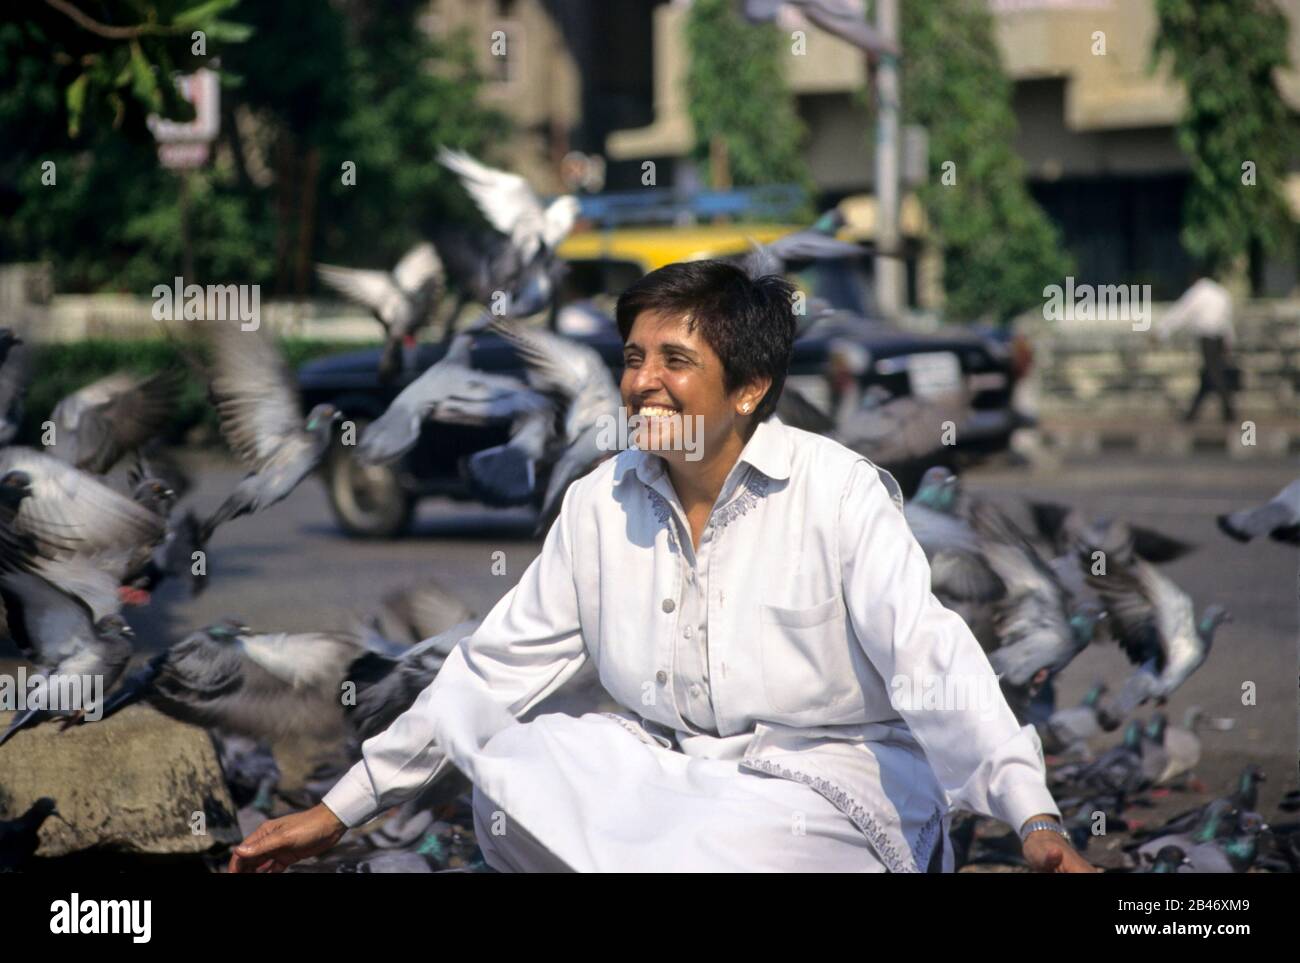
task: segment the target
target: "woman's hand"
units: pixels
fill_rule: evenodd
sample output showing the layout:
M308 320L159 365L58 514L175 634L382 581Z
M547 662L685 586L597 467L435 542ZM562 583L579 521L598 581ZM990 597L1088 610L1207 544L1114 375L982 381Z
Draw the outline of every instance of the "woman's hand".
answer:
M245 841L234 849L229 865L229 873L279 873L295 862L318 855L333 847L346 832L346 827L327 806L319 804L309 810L268 821L255 830Z
M1103 872L1100 868L1092 865L1080 855L1068 841L1057 833L1047 830L1039 830L1029 834L1023 842L1023 855L1032 871L1044 873L1088 873Z

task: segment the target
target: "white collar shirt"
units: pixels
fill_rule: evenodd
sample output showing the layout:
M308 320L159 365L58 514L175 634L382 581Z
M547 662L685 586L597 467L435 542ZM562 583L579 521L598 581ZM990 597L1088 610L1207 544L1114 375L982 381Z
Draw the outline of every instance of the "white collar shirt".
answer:
M1060 813L1046 787L1041 744L1032 726L1020 726L1000 693L987 658L965 622L932 595L928 562L904 518L902 497L892 476L833 440L784 425L775 415L757 426L733 468L693 552L687 520L660 457L626 449L571 485L539 555L478 628L454 650L435 680L387 731L363 743L363 758L323 800L350 827L427 785L451 760L488 793L496 776L476 755L490 738L555 692L592 659L605 689L657 743L703 758L735 758L742 769L804 782L832 800L868 837L892 870L917 870L898 822L880 817L903 797L933 811L922 831L931 833L953 807L991 816L1018 830L1031 815ZM918 761L908 773L885 773L870 751L877 742L908 746ZM936 787L929 797L915 789L925 782Z

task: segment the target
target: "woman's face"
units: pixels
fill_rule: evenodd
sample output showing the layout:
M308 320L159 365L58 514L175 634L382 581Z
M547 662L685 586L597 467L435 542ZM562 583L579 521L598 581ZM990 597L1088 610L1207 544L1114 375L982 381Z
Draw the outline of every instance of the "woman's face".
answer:
M632 421L636 445L643 450L652 450L671 461L697 461L716 452L721 441L750 417L767 386L742 386L730 394L726 393L723 363L697 330L688 331L684 318L646 311L637 316L624 347L625 366L621 382L622 401Z

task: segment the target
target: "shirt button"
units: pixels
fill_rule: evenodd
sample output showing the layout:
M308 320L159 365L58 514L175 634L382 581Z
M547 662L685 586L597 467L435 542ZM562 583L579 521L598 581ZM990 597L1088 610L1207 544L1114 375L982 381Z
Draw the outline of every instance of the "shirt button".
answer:
M692 684L690 687L690 692L691 696L698 699L701 695L701 687L697 684Z
M656 681L660 684L665 684L667 681L667 672L661 670L656 673Z
M662 610L666 613L670 613L674 611L675 607L675 603L673 599L669 598L670 599L664 599L662 603Z
M684 628L683 633L685 637L689 639L692 634L692 629L689 625Z

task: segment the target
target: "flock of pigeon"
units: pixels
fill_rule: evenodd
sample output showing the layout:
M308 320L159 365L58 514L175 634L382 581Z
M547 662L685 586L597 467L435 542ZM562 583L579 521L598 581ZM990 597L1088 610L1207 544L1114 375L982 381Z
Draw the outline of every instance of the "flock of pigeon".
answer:
M1026 507L1033 524L1022 527L1007 511L964 490L959 478L942 466L929 469L905 511L910 526L931 563L932 591L946 606L961 614L986 652L1008 702L1022 724L1035 725L1049 762L1049 783L1077 848L1085 852L1090 842L1116 828L1130 833L1123 849L1132 870L1155 872L1243 872L1253 867L1282 872L1300 871L1300 822L1269 827L1257 811L1260 767L1247 766L1235 793L1181 813L1160 826L1147 826L1132 813L1177 789L1205 790L1194 771L1201 757L1199 730L1232 728L1233 720L1208 718L1199 708L1189 709L1181 726L1171 724L1161 707L1208 659L1217 627L1231 617L1222 605L1201 608L1160 567L1195 550L1191 545L1146 528L1113 519L1090 519L1075 508L1035 501ZM1105 636L1119 644L1134 667L1112 698L1104 682L1095 683L1079 705L1055 709L1053 682L1082 651ZM1269 503L1219 517L1223 531L1242 539L1265 535L1294 543L1300 514L1294 483ZM953 835L960 864L1023 864L1014 836L982 837L983 821L970 817L956 825ZM1121 731L1120 743L1096 755L1093 748L1106 733ZM1300 811L1300 794L1292 792L1282 801L1283 812ZM1133 715L1147 703L1157 707L1144 722Z
M348 632L260 632L233 618L200 629L141 662L124 611L146 603L164 578L185 579L196 594L208 584L207 546L225 524L279 503L317 468L334 442L341 412L322 404L302 418L292 373L269 336L207 320L196 326L203 350L183 352L218 412L223 437L249 472L207 518L183 504L189 480L156 444L173 410L182 375L113 374L73 393L56 406L39 448L13 445L33 364L19 334L0 327L0 591L6 635L40 672L100 676L104 682L103 719L138 701L211 732L246 829L281 802L298 808L319 799L343 770L332 767L299 791L282 790L270 743L338 722L347 731L345 758L358 759L360 742L386 728L433 679L452 648L478 625L476 614L434 584L399 592ZM1142 795L1186 784L1199 757L1199 712L1175 727L1158 710L1144 725L1130 716L1146 703L1162 704L1205 662L1225 609L1210 604L1197 616L1191 599L1159 569L1192 547L1135 525L1089 519L1063 506L1034 504L1032 536L1000 508L971 496L948 469L932 468L906 509L908 522L929 558L935 595L965 618L986 651L1017 716L1038 726L1055 766L1052 783L1082 848L1100 816L1119 826ZM321 266L322 280L372 309L388 335L380 373L392 378L404 364L403 350L433 315L452 280L461 298L443 323L444 357L402 389L383 416L366 427L350 456L366 464L392 463L413 448L426 421L511 425L508 443L473 455L467 467L486 499L518 504L547 477L539 531L554 517L567 484L610 455L597 442L603 419L619 417L620 394L599 354L577 342L519 320L554 303L557 247L578 213L572 197L544 206L521 178L485 167L464 154L444 150L441 160L456 171L496 231L495 240L457 248L481 253L451 262L430 242L415 247L391 273ZM1235 794L1133 836L1132 865L1159 872L1298 868L1296 836L1265 825L1255 809L1259 771L1251 768ZM473 853L462 778L454 772L356 839L348 869L383 871L468 865ZM934 411L911 399L853 398L841 415L817 426L882 463L907 434L900 424L935 424ZM1119 643L1136 667L1112 700L1099 685L1080 706L1044 712L1054 679L1103 632ZM833 239L835 223L824 220L738 259L754 276L781 271L787 260L858 255L861 249ZM1218 524L1232 538L1300 539L1299 481L1265 505L1223 516ZM39 800L26 815L0 823L0 869L31 859L43 820L60 817L52 800ZM485 329L507 340L527 366L524 380L475 370L469 361L473 337ZM87 724L84 712L28 708L0 736L0 754L22 752L22 730L45 723ZM964 862L1015 861L970 820L954 833ZM594 677L573 682L579 706L603 698ZM487 311L469 330L456 331L456 318L469 300ZM1123 727L1122 744L1094 758L1089 743ZM792 391L783 402L797 424L801 400ZM509 311L493 311L493 298L504 290ZM805 325L830 310L814 304Z

